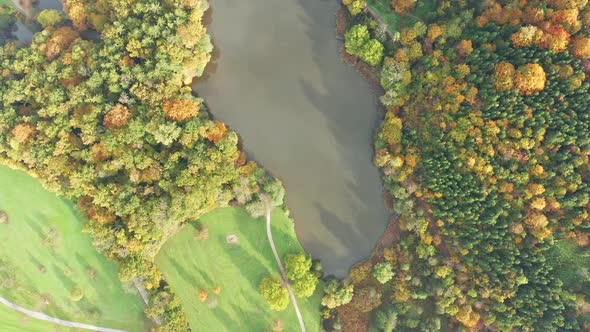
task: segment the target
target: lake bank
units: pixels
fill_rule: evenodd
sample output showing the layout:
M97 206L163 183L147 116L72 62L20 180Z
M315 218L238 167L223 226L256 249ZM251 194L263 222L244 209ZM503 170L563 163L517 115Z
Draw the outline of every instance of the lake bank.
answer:
M340 41L335 36L335 13L339 5L337 1L292 0L280 4L262 0L237 4L228 0L221 0L211 4L209 32L213 39L216 50L206 78L195 83L194 90L205 99L213 115L233 128L242 136L246 153L283 181L287 194L286 203L296 221L297 236L308 253L322 260L326 273L344 277L353 263L368 255L387 224L388 214L383 203L381 178L373 163L372 135L381 115L377 111L377 98L354 68L339 60Z

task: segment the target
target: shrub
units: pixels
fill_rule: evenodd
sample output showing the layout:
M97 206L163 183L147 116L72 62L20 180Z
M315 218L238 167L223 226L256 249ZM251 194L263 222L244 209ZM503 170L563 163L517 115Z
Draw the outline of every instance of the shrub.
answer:
M76 302L78 302L83 299L84 295L81 289L77 287L74 287L70 292L69 296L71 301Z
M206 240L210 237L209 236L208 228L204 227L201 223L197 223L195 227L195 232L194 237L198 240Z

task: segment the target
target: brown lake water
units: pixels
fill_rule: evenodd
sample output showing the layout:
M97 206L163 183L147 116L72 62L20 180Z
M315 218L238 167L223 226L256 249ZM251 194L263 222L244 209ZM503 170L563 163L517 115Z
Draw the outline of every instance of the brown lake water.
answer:
M193 85L194 90L205 99L214 117L226 123L239 133L249 157L254 159L283 181L286 188L286 203L295 221L295 228L299 239L308 253L321 260L326 273L344 277L352 264L369 255L386 226L388 215L383 203L381 179L377 169L372 163L372 136L379 119L376 96L356 70L340 61L338 53L342 43L335 38L335 12L338 7L338 0L211 0L208 27L215 46L214 60L208 66L208 74Z

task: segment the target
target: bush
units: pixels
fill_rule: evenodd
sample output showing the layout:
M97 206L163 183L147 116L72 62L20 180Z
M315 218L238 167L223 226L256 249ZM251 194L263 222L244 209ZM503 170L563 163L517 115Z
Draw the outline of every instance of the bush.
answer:
M208 228L204 227L201 223L197 223L195 227L195 232L194 237L198 240L206 240L210 237L209 236Z
M76 302L78 302L82 300L84 296L84 295L81 289L77 287L74 287L70 292L69 296L71 301Z

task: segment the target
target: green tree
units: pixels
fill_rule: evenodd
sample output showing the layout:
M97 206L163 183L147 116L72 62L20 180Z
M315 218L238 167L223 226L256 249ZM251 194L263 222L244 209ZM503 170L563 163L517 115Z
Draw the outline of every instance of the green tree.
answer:
M386 332L392 332L396 328L397 322L397 312L391 307L385 309L379 310L375 315L375 324L381 331Z
M290 301L288 291L282 284L282 282L271 276L266 276L262 281L259 286L259 291L264 298L270 306L271 310L280 311L286 309Z
M295 294L299 297L306 298L312 296L320 279L315 275L307 271L304 275L299 278L292 281L291 284L293 290Z
M366 4L365 0L343 0L343 3L347 8L352 15L357 15L363 11L366 6Z
M298 279L302 277L309 272L312 266L312 259L308 256L303 253L297 254L290 254L286 256L285 263L285 268L287 276L290 280L294 280Z
M384 47L382 43L375 39L371 39L365 43L362 47L360 57L362 60L373 66L376 66L380 64L383 57Z
M332 309L342 305L350 303L353 297L354 293L354 284L345 285L341 284L338 280L332 279L326 285L325 290L325 294L322 299L321 304L326 307Z
M358 24L351 27L345 34L345 46L346 50L349 54L358 56L362 52L362 48L364 44L370 40L370 36L367 25Z
M384 47L378 40L370 38L370 34L366 25L358 24L350 28L345 34L345 45L346 51L350 54L360 58L364 61L373 66L379 65L383 57Z
M374 266L373 271L373 277L375 277L381 284L385 284L393 278L394 274L391 264L387 262L382 262L384 263L379 263Z
M37 21L44 27L50 26L54 26L62 21L63 18L59 11L51 9L47 9L40 12L37 17Z

